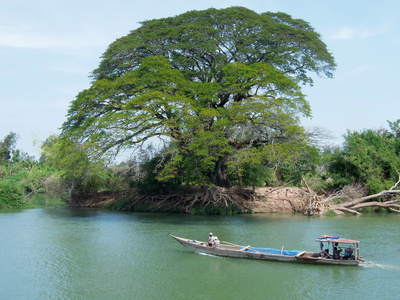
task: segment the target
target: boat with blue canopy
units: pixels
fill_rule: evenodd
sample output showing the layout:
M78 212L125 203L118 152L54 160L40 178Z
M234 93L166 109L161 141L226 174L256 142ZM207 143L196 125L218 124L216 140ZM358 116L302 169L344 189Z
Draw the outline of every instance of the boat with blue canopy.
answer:
M360 241L353 240L330 236L323 236L315 240L320 243L321 252L312 252L297 250L286 250L282 249L266 248L247 246L242 246L227 242L218 242L211 246L206 242L183 238L171 235L172 239L173 238L185 247L196 252L209 254L217 256L254 259L285 262L290 262L310 264L335 265L358 266L363 261L360 255L359 246Z

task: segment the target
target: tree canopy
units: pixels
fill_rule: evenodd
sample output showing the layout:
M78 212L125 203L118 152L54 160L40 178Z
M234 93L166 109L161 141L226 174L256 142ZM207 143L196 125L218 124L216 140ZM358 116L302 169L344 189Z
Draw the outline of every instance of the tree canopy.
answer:
M304 131L299 122L299 116L311 116L310 106L301 90L301 84L313 84L310 73L330 77L335 68L334 59L322 41L319 34L306 22L283 13L257 13L242 7L192 11L173 17L144 21L140 27L112 43L103 55L100 65L94 72L91 87L81 92L72 103L68 112L68 118L63 127L63 135L78 141L87 149L101 155L115 155L122 149L138 146L155 137L167 143L168 159L159 164L159 178L166 179L180 177L183 183L199 185L207 184L228 185L228 172L234 172L240 176L244 165L267 164L272 161L288 160L306 147Z

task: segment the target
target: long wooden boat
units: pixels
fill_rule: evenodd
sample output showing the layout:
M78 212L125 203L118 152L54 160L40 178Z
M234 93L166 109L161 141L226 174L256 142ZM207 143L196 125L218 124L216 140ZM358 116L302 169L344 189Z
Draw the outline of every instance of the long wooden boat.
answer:
M236 245L228 242L223 242L210 247L207 242L198 241L179 237L171 235L171 237L187 248L200 253L204 253L217 256L254 259L285 262L326 265L335 265L358 266L362 260L359 249L359 241L337 238L338 237L324 236L315 240L320 243L321 252L312 252L293 250L288 250L268 248L262 248ZM332 254L335 247L339 248L346 246L343 254L339 252L339 258L334 259Z

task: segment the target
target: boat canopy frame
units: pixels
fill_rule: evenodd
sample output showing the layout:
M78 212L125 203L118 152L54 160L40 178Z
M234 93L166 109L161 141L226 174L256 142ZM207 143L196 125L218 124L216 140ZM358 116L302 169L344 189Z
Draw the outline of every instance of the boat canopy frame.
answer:
M360 241L347 239L340 238L338 237L324 236L320 238L317 238L316 240L317 242L324 243L324 242L328 243L328 249L330 244L333 252L333 248L336 243L339 245L339 244L343 244L352 245L354 248L354 259L357 260L361 260L359 245Z

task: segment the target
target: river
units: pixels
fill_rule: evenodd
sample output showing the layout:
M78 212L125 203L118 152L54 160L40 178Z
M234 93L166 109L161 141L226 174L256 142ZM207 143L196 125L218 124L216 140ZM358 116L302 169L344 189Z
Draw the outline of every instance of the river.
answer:
M400 275L400 240L399 235L400 215L389 214L337 217L307 217L300 215L267 215L205 216L174 214L159 214L107 211L99 209L74 209L59 205L55 207L50 201L47 205L33 209L17 210L0 210L0 299L330 299L334 298L357 299L400 299L399 279ZM169 234L205 241L210 230L221 240L239 244L298 250L320 250L314 239L325 234L361 240L361 255L369 262L359 267L321 266L215 257L191 252L172 239Z

